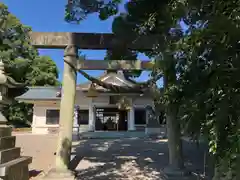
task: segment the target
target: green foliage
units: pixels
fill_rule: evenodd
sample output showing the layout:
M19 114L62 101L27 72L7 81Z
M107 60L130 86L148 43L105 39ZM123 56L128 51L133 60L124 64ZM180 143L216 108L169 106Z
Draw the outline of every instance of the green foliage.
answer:
M239 87L240 61L239 62L240 22L239 16L240 12L240 0L226 0L204 1L206 0L164 1L154 0L150 1L144 0L131 0L125 4L126 13L119 16L114 20L112 30L119 36L122 41L128 42L145 35L156 34L156 40L153 44L153 51L148 52L144 51L144 53L155 60L155 66L153 70L152 76L154 76L159 72L164 72L164 91L154 91L155 102L163 104L166 109L170 107L174 104L178 106L178 115L179 119L175 123L181 122L181 126L185 133L195 138L204 135L208 141L210 152L214 155L216 168L215 175L215 179L219 180L224 179L240 179L237 169L240 164L239 156L240 152L240 123L239 119L240 115ZM105 11L102 20L116 13L116 11ZM100 12L103 7L94 7L91 12ZM185 23L186 29L184 33L178 23ZM72 6L79 6L79 4L72 3Z
M26 75L27 81L27 83L33 86L44 86L48 85L51 86L55 86L60 85L60 84L57 79L58 77L58 70L55 63L50 57L43 56L41 57L39 56L35 58L32 63L29 71Z
M29 27L22 25L20 21L13 15L9 12L7 7L4 4L0 3L0 59L4 62L6 74L7 74L11 77L18 82L25 83L30 86L45 85L58 85L58 71L56 66L54 62L48 57L42 57L38 56L38 52L30 43L28 33L31 29ZM23 103L15 102L9 106L5 108L4 114L8 117L9 121L20 122L25 122L30 120L32 110L31 105L27 105Z
M239 57L239 42L240 38L239 27L239 20L238 15L240 11L240 4L235 1L222 1L199 1L197 2L189 1L190 7L188 7L188 13L192 16L186 16L186 22L190 23L189 30L190 34L185 38L182 47L184 55L181 61L181 79L184 95L184 100L182 106L185 115L183 119L183 123L188 124L187 131L196 135L203 134L208 138L210 151L215 157L217 170L215 175L215 179L235 179L237 157L240 153L240 143L239 139L240 135L239 116L240 116L239 105L239 81L240 66Z
M99 17L101 20L105 20L109 17L113 15L116 15L118 11L118 6L121 2L121 0L75 0L70 0L66 6L65 9L65 20L68 22L80 22L87 17L87 15L94 13L98 13Z

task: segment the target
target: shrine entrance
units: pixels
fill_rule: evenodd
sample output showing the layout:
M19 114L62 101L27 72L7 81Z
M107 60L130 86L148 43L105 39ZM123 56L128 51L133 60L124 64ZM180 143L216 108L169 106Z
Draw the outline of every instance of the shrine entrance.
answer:
M125 110L120 110L117 108L96 108L96 116L95 127L96 131L127 131L128 124L128 120L127 111Z
M78 49L85 49L99 50L104 49L113 49L118 47L116 39L116 35L112 34L90 33L76 33L54 32L31 32L30 35L31 44L37 48L54 49L65 49L64 54L64 62L63 81L61 89L60 113L59 124L60 127L58 140L56 154L56 160L55 167L53 170L53 176L63 172L67 172L70 177L69 168L72 147L73 131L73 118L76 95L76 84L77 72L79 72L85 77L91 81L92 83L89 89L89 92L93 91L96 83L106 89L113 89L114 93L121 94L131 93L136 94L143 93L149 89L149 85L154 81L156 81L156 78L151 79L147 82L138 84L136 82L134 86L123 89L115 85L107 85L96 79L88 75L84 70L121 70L125 71L138 70L152 70L154 64L150 61L132 60L115 60L111 61L107 60L88 60L78 57ZM143 36L131 42L123 43L124 47L131 50L146 50L153 51L152 43L156 41L157 36L153 35L154 36ZM119 104L119 119L121 119L118 124L118 130L125 130L127 122L124 120L126 116L127 112L125 105L126 98L122 98ZM96 97L96 93L91 93L91 98ZM115 117L106 113L105 117ZM134 114L132 110L130 110L130 117ZM129 122L129 126L133 127L132 121ZM160 73L159 79L162 75ZM91 127L95 125L90 124Z

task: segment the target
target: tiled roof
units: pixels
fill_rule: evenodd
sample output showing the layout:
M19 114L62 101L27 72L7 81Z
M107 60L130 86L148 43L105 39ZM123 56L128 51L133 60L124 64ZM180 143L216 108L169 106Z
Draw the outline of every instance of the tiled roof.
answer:
M40 87L29 87L29 90L25 93L23 95L16 97L16 100L60 100L60 97L58 96L61 91L61 87L42 86ZM135 83L136 82L125 79L124 74L120 72L116 73L113 72L109 73L104 73L101 77L100 75L99 79L106 83L110 83L119 86L126 86L131 87L135 85ZM78 90L87 91L89 88L91 84L91 82L87 82L82 84L77 85L76 89ZM106 91L107 90L100 86L96 86L97 90L104 91Z
M101 76L98 78L102 81L106 83L110 83L111 84L113 83L114 85L121 86L126 86L131 87L135 85L135 83L133 81L125 79L125 78L122 72L117 72L119 73L110 72L112 73L105 73ZM88 90L89 86L90 88L91 82L87 82L82 84L77 85L77 89L84 90ZM100 90L104 90L104 88L100 86L96 86L97 89Z
M60 97L57 96L58 92L60 92L61 88L59 87L43 86L41 87L29 87L29 90L25 93L20 96L19 96L14 99L19 100L60 100Z

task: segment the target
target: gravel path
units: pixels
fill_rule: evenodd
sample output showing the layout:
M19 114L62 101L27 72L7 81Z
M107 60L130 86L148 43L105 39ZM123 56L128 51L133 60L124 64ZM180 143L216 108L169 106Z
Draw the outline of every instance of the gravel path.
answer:
M136 180L161 180L161 170L167 165L168 161L167 144L166 140L135 139L126 139L110 140L98 139L82 140L79 142L74 142L72 155L71 168L76 170L79 179L84 180L129 180L127 179ZM52 167L54 166L54 154L56 147L56 135L17 135L17 146L22 147L22 154L34 157L30 168L32 179L40 176L48 171ZM188 142L184 142L184 157L188 168L201 172L203 168L203 148L198 149L195 144L192 144Z

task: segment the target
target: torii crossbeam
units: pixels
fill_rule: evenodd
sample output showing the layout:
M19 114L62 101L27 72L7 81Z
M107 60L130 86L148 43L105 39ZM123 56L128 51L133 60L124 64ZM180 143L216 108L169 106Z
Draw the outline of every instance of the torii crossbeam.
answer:
M78 49L109 49L113 48L116 40L115 36L113 34L101 33L73 33L57 32L59 33L51 32L30 32L30 36L32 44L37 48L54 49L63 49L67 48L70 40L70 36L72 36L72 44ZM126 60L114 60L110 61L106 60L80 60L76 62L77 69L86 70L106 70L110 69L119 70L135 70L133 69L140 70L138 69L145 70L151 70L153 65L150 61L146 61L136 60L132 61ZM153 36L151 37L143 37L127 45L127 49L137 50L144 49L151 50L152 48L149 42L152 42L157 36Z

